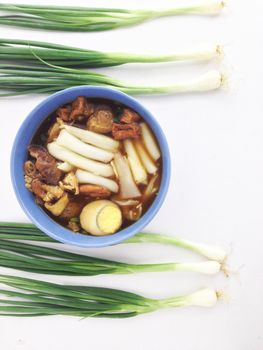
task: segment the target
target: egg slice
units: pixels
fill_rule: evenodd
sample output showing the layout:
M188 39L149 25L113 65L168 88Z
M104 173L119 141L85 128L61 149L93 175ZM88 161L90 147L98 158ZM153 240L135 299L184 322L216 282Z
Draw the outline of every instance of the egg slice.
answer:
M120 209L118 205L108 200L97 200L86 205L83 209L80 215L80 223L82 228L87 232L91 234L96 236L100 236L109 235L115 233L120 227L122 223L122 214Z

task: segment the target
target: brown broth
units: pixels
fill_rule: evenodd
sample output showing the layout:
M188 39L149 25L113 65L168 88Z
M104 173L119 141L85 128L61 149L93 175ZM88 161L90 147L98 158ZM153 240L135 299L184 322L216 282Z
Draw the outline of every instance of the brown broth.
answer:
M31 144L40 145L46 148L47 140L47 135L48 131L51 126L55 122L57 117L55 111L43 121L37 130L31 141ZM118 122L118 119L122 111L125 106L121 104L114 101L102 99L87 99L92 102L96 105L94 106L104 104L110 106L114 114L115 122ZM92 198L82 195L73 195L69 195L70 201L77 201L83 207L90 202L96 200L96 198ZM153 203L158 192L158 190L151 198L146 201L139 200L142 204L142 212L141 217L150 208ZM41 204L42 209L54 220L63 226L67 227L69 220L61 217L57 217L53 215ZM155 164L157 165L158 169L159 178L158 179L159 186L160 186L162 170L162 156ZM127 219L123 217L123 221L120 229L123 229L131 225L135 222ZM79 121L76 123L70 125L86 129L86 120L82 121L84 122ZM137 184L138 187L141 193L143 193L147 185L141 184ZM125 152L122 143L120 143L119 151L125 155ZM148 175L148 183L151 178L154 175ZM115 176L112 177L117 183L118 181ZM112 137L111 132L105 135ZM80 232L84 234L88 234L82 230ZM155 138L157 145L159 141ZM33 160L29 155L28 159ZM150 129L151 129L148 123L147 124ZM106 199L112 199L110 197Z

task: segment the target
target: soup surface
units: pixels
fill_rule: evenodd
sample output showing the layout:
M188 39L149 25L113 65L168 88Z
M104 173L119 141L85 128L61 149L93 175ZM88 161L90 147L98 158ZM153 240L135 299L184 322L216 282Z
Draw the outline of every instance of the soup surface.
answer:
M161 180L162 164L161 155L158 143L151 129L141 116L129 108L115 101L98 99L88 99L80 95L77 99L66 105L60 107L44 120L37 131L28 147L28 159L24 165L25 186L35 195L37 204L41 206L54 220L73 231L85 234L100 235L112 234L134 223L148 210L157 195Z

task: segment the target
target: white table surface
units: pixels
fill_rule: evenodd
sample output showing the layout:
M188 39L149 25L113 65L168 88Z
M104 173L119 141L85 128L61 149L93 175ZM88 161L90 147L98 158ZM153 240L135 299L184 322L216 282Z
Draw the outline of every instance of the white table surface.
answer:
M222 43L226 45L226 57L221 66L231 77L231 86L224 91L202 94L161 97L138 97L139 101L153 113L163 128L170 146L172 161L172 176L170 188L164 205L156 217L146 229L147 231L165 233L205 242L224 245L230 250L229 265L234 272L228 280L224 276L208 277L186 273L169 273L139 274L131 276L102 276L90 278L45 277L50 281L82 283L92 285L118 287L154 297L172 296L178 293L187 293L201 287L208 286L225 290L228 298L212 309L190 308L161 311L125 320L93 319L79 319L70 317L14 318L0 317L0 348L4 350L24 349L35 350L103 349L200 350L263 350L263 260L262 256L263 230L262 200L263 196L263 177L262 156L263 152L262 83L263 78L262 21L262 1L256 0L252 2L232 0L229 9L217 18L190 17L168 18L144 24L136 27L100 33L66 33L23 30L1 26L1 37L35 39L110 51L151 52L171 52L177 48L203 42ZM28 222L27 218L17 202L11 184L9 170L10 153L15 134L26 116L45 96L29 96L1 100L0 156L1 172L0 196L1 200L0 220ZM198 64L171 64L155 66L132 65L102 70L116 77L139 83L171 83L180 77L199 74L219 65L214 62ZM198 261L199 258L188 252L173 248L154 245L110 247L105 249L87 250L89 254L138 262L147 262L177 260L182 261ZM57 5L82 5L142 7L172 6L173 1L125 1L125 5L121 1L68 1L56 0ZM1 268L0 273L16 273L14 271ZM18 0L7 3L24 3ZM55 3L50 0L41 3Z

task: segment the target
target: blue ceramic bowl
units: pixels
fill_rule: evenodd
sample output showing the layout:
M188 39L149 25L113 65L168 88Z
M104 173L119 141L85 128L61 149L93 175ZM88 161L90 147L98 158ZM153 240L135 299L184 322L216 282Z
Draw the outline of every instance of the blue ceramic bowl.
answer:
M168 189L170 174L170 159L168 146L165 136L155 118L139 102L127 95L118 91L109 88L88 86L80 86L67 89L56 93L50 96L37 106L33 110L23 122L16 136L13 147L11 157L11 177L15 193L20 204L26 214L35 225L49 236L61 242L84 247L99 247L111 245L118 243L134 235L145 227L154 217L162 205ZM35 203L35 199L32 193L26 189L23 174L23 165L27 157L27 148L30 143L32 138L42 121L60 106L72 101L79 96L85 96L89 98L102 98L117 101L133 109L141 115L148 123L151 127L157 138L161 149L163 164L162 178L159 192L150 208L139 220L130 226L112 235L98 237L74 233L57 223L45 213L43 209Z

